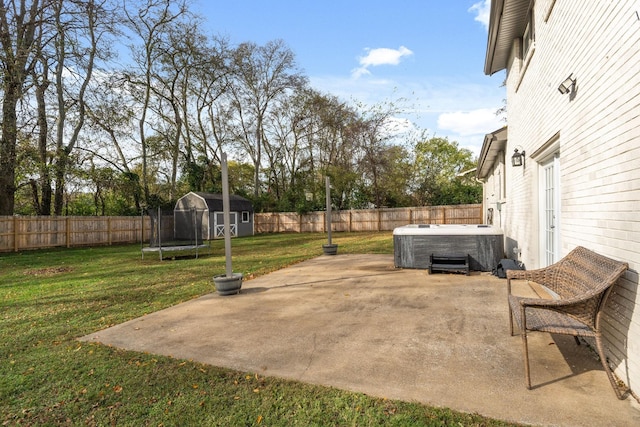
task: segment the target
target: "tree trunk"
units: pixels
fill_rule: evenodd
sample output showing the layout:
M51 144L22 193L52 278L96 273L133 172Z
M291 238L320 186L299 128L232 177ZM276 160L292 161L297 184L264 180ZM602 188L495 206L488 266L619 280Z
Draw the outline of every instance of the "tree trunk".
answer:
M22 96L23 86L29 71L35 32L41 20L36 21L40 7L39 0L33 0L28 11L23 1L20 7L11 9L3 3L0 9L0 43L2 51L2 70L1 77L3 86L2 121L0 143L0 215L13 215L14 209L16 186L15 180L17 131L17 106Z
M256 156L254 164L255 168L254 181L254 196L257 198L260 194L260 176L259 178L260 170L261 159L262 139L262 135L261 131L262 127L262 119L259 115L257 124L256 135Z
M0 215L13 215L14 211L15 191L16 191L15 180L16 146L17 138L17 118L16 113L17 103L20 96L19 82L17 82L10 76L5 76L2 124L2 136L0 140Z
M57 144L55 170L56 184L54 202L54 215L61 215L63 210L65 178L68 167L70 154L77 142L84 123L86 114L85 95L88 85L91 80L97 48L96 27L98 17L95 12L93 1L89 1L86 8L87 18L87 34L90 41L89 53L86 62L86 73L84 77L76 99L73 101L78 104L77 120L68 143L64 145L64 130L66 114L65 92L63 84L63 75L65 68L66 50L65 52L66 39L65 28L60 23L59 16L56 17L59 34L59 38L56 47L58 51L58 64L56 68L56 81L58 97L58 113Z
M48 129L48 124L46 110L45 94L49 84L47 73L47 68L45 63L43 74L43 81L36 84L37 117L38 129L38 146L39 162L38 166L40 178L41 199L39 201L38 192L38 188L32 183L34 206L37 215L51 215L52 191L51 180L48 165L47 167L48 157L47 151Z
M62 215L63 211L64 203L65 174L67 169L68 161L68 153L64 148L58 150L56 157L57 159L54 168L54 178L56 183L54 197L54 211L55 215Z

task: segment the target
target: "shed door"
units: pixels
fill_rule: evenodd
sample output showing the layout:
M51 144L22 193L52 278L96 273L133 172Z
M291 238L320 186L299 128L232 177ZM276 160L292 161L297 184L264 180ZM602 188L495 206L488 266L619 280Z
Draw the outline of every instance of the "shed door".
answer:
M541 194L542 208L540 221L541 237L541 259L543 266L551 265L559 259L559 243L560 231L559 227L560 223L559 218L560 213L559 182L559 156L555 155L552 159L542 165L541 184Z
M224 238L224 212L214 212L214 222L215 238ZM231 237L236 237L238 228L238 216L237 212L230 212L230 231Z

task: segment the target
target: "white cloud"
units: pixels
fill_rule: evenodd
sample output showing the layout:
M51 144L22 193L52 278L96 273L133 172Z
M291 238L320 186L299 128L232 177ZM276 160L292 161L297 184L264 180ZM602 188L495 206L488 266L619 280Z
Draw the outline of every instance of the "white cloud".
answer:
M474 20L480 22L487 30L489 26L490 14L490 10L491 0L482 0L472 5L468 10L468 12L476 14Z
M356 79L364 75L370 75L369 67L383 65L398 65L403 57L410 56L414 53L404 46L400 46L399 49L382 48L370 49L366 49L367 53L366 55L359 58L360 67L352 70L352 78Z
M459 111L440 114L438 118L438 128L451 131L462 136L483 135L497 129L503 125L500 120L500 117L496 116L496 109L483 108L470 111Z
M368 54L359 60L360 64L365 67L383 65L397 65L402 57L411 55L414 53L403 45L398 50L386 48L368 49Z
M358 67L360 68L353 69L351 73L352 78L354 79L358 79L362 76L365 75L369 75L372 73L365 67Z

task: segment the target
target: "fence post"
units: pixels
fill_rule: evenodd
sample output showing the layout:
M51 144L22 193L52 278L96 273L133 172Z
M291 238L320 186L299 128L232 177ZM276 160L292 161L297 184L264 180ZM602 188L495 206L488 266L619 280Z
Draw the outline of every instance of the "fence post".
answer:
M13 217L14 235L14 251L17 252L18 252L19 248L18 237L18 217L16 216Z
M111 232L112 232L111 225L111 217L107 217L107 226L108 238L107 236L108 241L108 245L111 246L112 244L112 239Z
M71 235L70 228L70 217L67 216L65 219L65 228L66 234L65 232L66 247L69 248L70 248L70 233Z

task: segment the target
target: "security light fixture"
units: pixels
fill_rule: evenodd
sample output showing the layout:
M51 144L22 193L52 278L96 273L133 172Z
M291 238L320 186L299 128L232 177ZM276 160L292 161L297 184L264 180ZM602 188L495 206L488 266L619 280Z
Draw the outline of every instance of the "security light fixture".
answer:
M558 89L560 93L564 95L570 92L575 88L576 80L573 76L572 74L564 80L559 86Z
M515 148L514 153L512 156L511 160L512 164L513 167L517 167L524 166L525 162L525 151L519 152L518 148Z

